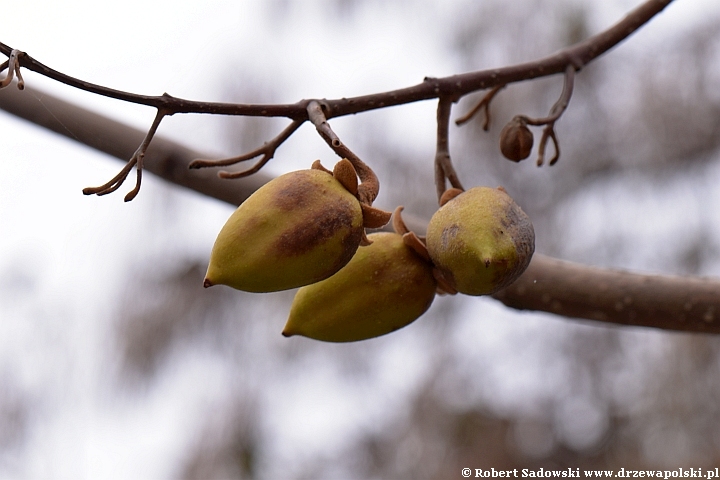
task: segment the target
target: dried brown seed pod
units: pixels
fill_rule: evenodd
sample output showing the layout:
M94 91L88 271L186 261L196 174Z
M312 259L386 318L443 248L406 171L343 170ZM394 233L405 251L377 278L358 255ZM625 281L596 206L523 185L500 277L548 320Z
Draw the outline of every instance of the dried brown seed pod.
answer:
M507 286L523 273L529 264L534 251L534 230L529 218L502 188L475 187L451 199L434 214L429 223L426 238L428 252L437 269L436 273L450 288L469 295L483 295L493 293Z
M508 159L517 162L528 158L532 150L534 139L533 134L527 126L525 121L521 118L515 117L502 129L500 136L500 149L502 154Z

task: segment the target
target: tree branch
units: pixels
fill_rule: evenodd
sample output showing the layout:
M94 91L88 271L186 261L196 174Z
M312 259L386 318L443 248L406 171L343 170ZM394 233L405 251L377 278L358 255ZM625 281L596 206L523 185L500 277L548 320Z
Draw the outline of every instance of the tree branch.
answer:
M506 87L505 83L494 87L488 92L484 96L471 110L461 117L455 120L456 125L460 126L468 122L479 111L483 109L485 114L482 127L484 131L488 131L490 126L491 117L489 109L490 103L500 90Z
M511 83L563 73L569 65L578 70L625 39L670 4L674 0L647 0L610 28L568 48L538 60L501 68L477 71L440 78L427 78L418 85L391 91L355 97L323 101L327 119L382 108L436 98L443 96L459 98L469 93ZM236 104L192 101L165 94L158 96L140 95L104 87L69 76L44 65L24 52L19 52L18 58L19 66L82 90L120 100L164 109L168 116L177 113L205 113L248 116L287 117L293 120L307 120L307 101L301 101L294 104ZM9 57L14 49L0 42L0 53Z
M603 32L545 59L505 68L475 72L438 79L426 78L421 84L408 88L348 99L332 100L305 100L289 105L257 105L191 101L174 97L166 93L159 96L140 95L113 89L72 77L46 66L26 53L0 43L0 52L8 55L8 61L0 65L0 72L7 67L9 73L0 82L0 90L10 85L15 73L18 78L17 87L22 90L24 85L21 74L21 67L29 69L60 82L95 94L157 108L156 118L141 145L118 174L103 186L83 189L85 193L103 195L117 190L126 179L132 167L136 165L137 177L136 186L124 199L129 202L138 194L141 183L144 155L163 117L181 113L204 113L270 117L285 116L292 120L291 125L263 147L232 159L216 162L214 166L245 160L263 153L261 160L248 170L236 173L220 172L222 178L241 178L256 173L271 159L276 148L294 133L304 121L309 120L316 124L317 130L338 155L351 161L363 183L358 198L369 206L378 194L379 184L373 171L340 141L327 124L329 118L432 98L438 98L438 140L436 158L436 182L440 200L447 178L454 188L462 188L452 166L447 145L450 103L473 91L558 73L557 68L565 69L566 85L560 100L551 113L555 118L545 127L540 144L538 165L542 164L547 139L552 139L556 153L550 164L557 160L560 151L553 125L566 106L570 96L575 71L628 36L673 0L648 0L614 26ZM211 166L207 161L190 163L191 168ZM494 88L488 98L488 103L498 89ZM323 118L318 124L312 113Z
M720 333L720 279L637 274L574 264L536 253L525 273L512 285L492 296L514 309L541 311L563 316L588 319L611 324L631 325L701 333ZM146 133L32 89L21 92L14 89L0 90L0 108L31 122L125 161L141 141ZM156 138L145 156L145 168L170 182L235 205L239 204L270 178L259 174L234 182L226 182L209 172L190 172L186 167L194 158L209 157L162 138ZM422 233L427 222L406 214L404 220L412 230ZM26 101L29 94L38 101Z
M513 284L492 296L508 306L519 310L538 310L568 317L574 317L625 325L632 325L693 332L720 333L720 280L707 278L653 275L644 275L580 265L536 254L524 274Z

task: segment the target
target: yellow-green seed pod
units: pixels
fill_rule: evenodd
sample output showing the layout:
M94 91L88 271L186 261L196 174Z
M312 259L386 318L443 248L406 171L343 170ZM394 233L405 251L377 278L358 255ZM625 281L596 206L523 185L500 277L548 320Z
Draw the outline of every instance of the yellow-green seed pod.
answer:
M359 246L363 232L363 217L359 201L330 174L320 170L313 169L292 172L273 179L250 196L230 217L220 232L213 247L205 282L206 287L219 284L250 292L269 292L294 288L320 281L334 274L350 260Z
M427 310L434 299L436 287L431 265L406 246L401 235L394 233L376 233L369 235L372 245L360 248L350 262L336 274L325 280L302 288L297 293L291 308L288 321L282 333L286 336L298 335L329 342L351 342L377 337L391 332L410 324Z
M530 219L502 188L475 187L457 196L445 204L434 214L429 223L426 238L428 253L444 280L459 292L470 295L483 295L493 293L511 284L529 265L534 249L534 230Z

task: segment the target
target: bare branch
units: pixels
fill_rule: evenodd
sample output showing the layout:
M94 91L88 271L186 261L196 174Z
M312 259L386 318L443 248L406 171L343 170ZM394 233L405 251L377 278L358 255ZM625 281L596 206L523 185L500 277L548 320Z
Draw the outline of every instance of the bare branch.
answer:
M567 65L565 72L563 89L559 98L551 109L547 117L537 119L521 115L515 116L511 122L519 122L523 125L531 125L538 126L545 125L539 145L538 152L537 165L542 166L544 162L545 152L548 138L552 139L555 149L555 153L548 165L554 165L559 158L560 154L559 144L554 129L555 122L559 119L566 109L572 96L574 84L575 69L575 65Z
M648 0L630 12L620 21L608 29L570 47L538 60L501 68L478 71L441 78L429 78L419 85L383 93L336 100L324 100L332 112L329 118L351 114L445 96L455 96L459 98L469 93L502 85L563 73L568 65L573 65L577 71L624 40L669 5L674 0Z
M482 127L486 132L489 128L491 119L489 108L490 103L499 91L506 87L506 85L498 85L494 87L482 98L480 102L467 113L463 116L455 120L456 125L460 126L466 123L479 111L484 108L485 117Z
M428 78L418 85L391 91L355 97L323 101L328 119L371 110L447 96L458 98L472 92L521 81L548 76L564 72L569 64L580 69L625 39L670 4L674 0L647 0L628 14L612 27L581 42L547 57L531 62L495 69L478 71L441 78ZM274 117L282 116L293 119L307 119L307 101L293 104L235 104L192 101L167 95L155 96L138 95L97 85L65 75L42 64L23 51L18 57L19 65L60 82L82 90L120 100L165 109L169 115L177 113L206 113L234 115ZM9 56L14 49L0 42L0 53Z
M379 192L379 183L373 171L337 139L327 123L328 118L432 98L439 98L442 105L448 97L456 101L462 96L473 91L553 74L565 69L567 99L563 104L560 100L553 109L557 118L567 105L571 93L574 71L624 39L669 4L673 0L648 0L611 28L581 43L538 61L495 70L481 71L441 78L427 78L420 84L413 87L354 98L322 102L322 122L313 121L321 134L338 155L351 161L363 181L359 195L362 202L371 205ZM89 92L125 101L156 107L159 117L181 113L208 113L253 116L284 116L294 120L290 128L277 137L283 141L295 131L296 123L305 121L317 109L309 105L319 105L318 101L302 101L288 105L250 105L192 101L174 97L166 93L160 96L138 95L97 85L69 76L44 65L25 53L0 43L0 52L8 56L8 74L0 84L0 88L10 84L14 73L18 75L20 89L24 87L19 67L27 68L60 82ZM447 128L444 121L439 123L438 153L436 157L436 179L439 199L444 191L444 179L449 179L454 188L462 188L451 164L447 147L442 151L441 142L447 142ZM83 190L87 194L106 194L116 190L126 179L128 173L124 168L118 176L103 186ZM126 201L132 200L139 190L142 174L142 158L147 145L142 149L137 151L129 161L137 166L137 185L126 197ZM236 173L220 172L221 178L238 178L250 175L260 170L272 158L266 153L260 161L247 171ZM543 132L542 148L546 145L547 137L552 138L557 152L549 164L554 163L560 155L553 129L554 119ZM544 153L544 149L539 153L538 164L542 163ZM151 128L151 133L146 138L148 144L155 131ZM240 156L230 161L241 161L247 156ZM444 128L445 140L440 136Z
M720 280L707 278L645 275L586 266L572 263L536 254L525 273L513 284L492 296L508 306L516 309L545 311L559 315L625 325L632 325L693 332L720 333Z

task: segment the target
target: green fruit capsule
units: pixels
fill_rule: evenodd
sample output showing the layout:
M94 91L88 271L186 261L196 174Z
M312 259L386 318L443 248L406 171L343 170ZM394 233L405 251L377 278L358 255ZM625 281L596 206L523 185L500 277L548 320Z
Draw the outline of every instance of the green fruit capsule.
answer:
M282 333L286 336L298 335L329 342L351 342L377 337L399 329L411 323L426 311L434 299L436 287L431 264L421 258L405 244L401 235L394 233L377 233L369 235L372 245L360 248L350 262L340 271L326 280L301 288L297 293L291 308L288 321Z
M363 234L363 216L359 201L333 175L321 170L312 169L292 172L273 179L250 196L230 217L220 232L213 247L204 285L208 287L218 283L249 292L267 292L291 289L323 280L336 272L350 261L359 245Z
M475 187L451 199L434 214L429 223L426 238L428 253L443 279L460 293L475 295L491 294L509 285L526 270L533 255L535 239L533 226L529 218L502 188Z

